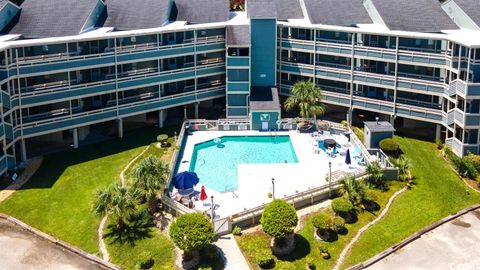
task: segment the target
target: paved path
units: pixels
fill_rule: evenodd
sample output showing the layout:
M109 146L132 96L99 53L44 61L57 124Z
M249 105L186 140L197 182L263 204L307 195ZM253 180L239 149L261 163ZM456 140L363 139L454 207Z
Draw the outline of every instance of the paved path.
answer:
M39 156L41 157L36 157L27 161L26 167L24 172L16 179L16 181L11 184L4 189L0 191L0 202L4 201L6 199L11 196L14 192L22 187L33 175L38 169L42 163L43 159L43 157Z
M396 252L366 269L375 270L387 269L390 270L402 270L407 269L411 270L430 269L449 269L451 270L480 269L480 209L468 213L454 220L444 224L425 234L420 238L412 242Z
M217 247L221 249L225 258L225 270L246 270L250 269L249 265L241 252L233 235L229 234L224 236L219 237L214 243Z
M34 234L20 228L6 220L0 218L0 269L19 270L36 270L40 269L51 270L72 270L76 269L95 270L104 269L98 265L88 261L82 257L74 253L70 252L51 242L39 237Z

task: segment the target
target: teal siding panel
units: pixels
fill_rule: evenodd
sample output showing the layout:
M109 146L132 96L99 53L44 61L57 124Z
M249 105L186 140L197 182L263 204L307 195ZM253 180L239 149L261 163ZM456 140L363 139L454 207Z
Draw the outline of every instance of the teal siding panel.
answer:
M251 80L252 86L271 86L276 85L276 44L277 46L276 37L276 23L275 19L252 19L250 24L251 30L251 45L252 43L251 56L252 61L251 68Z
M218 67L202 68L198 68L196 74L198 76L204 76L212 74L212 75L216 73L225 73L225 66L216 66Z
M31 105L37 103L58 100L56 99L74 98L78 96L89 95L96 95L101 94L108 91L115 91L115 83L110 83L108 84L95 86L85 87L69 90L49 93L40 95L22 97L22 105Z
M248 109L246 108L228 108L228 110L227 114L230 116L246 116L248 113Z
M163 49L158 50L146 51L134 52L117 55L117 61L119 62L139 60L151 58L159 58L163 57L164 58L169 56L174 57L184 54L194 54L194 49L193 45L188 45L190 46L183 47Z
M238 82L232 83L234 82L229 82L228 85L228 91L247 92L249 92L249 83L247 82Z
M470 96L480 96L480 85L469 85L467 89L467 95Z
M227 57L227 67L231 67L235 66L240 67L249 67L249 58L247 57Z
M284 71L296 73L309 74L313 74L313 68L303 68L296 66L290 66L282 65L282 71Z
M218 50L225 49L225 43L216 43L214 44L197 45L196 47L196 51L199 52L205 51Z
M314 49L314 45L306 44L296 43L293 41L285 41L281 43L281 44L283 48L294 49L306 50L313 51Z

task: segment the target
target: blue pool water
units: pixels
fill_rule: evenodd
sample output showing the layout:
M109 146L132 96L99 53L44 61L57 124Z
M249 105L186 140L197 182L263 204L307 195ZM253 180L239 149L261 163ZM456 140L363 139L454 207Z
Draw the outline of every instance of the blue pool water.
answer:
M237 169L237 164L255 164L278 163L297 163L298 161L289 136L227 136L221 137L219 143L212 140L195 145L190 165L189 170L196 172L200 180L199 184L207 186L221 193L238 188Z

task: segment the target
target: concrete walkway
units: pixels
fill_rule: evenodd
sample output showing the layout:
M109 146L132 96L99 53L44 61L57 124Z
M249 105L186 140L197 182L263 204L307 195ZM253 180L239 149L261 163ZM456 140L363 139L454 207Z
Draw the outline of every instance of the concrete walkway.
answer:
M41 157L36 157L27 161L25 165L25 169L23 173L16 179L16 181L11 184L4 189L0 191L0 202L1 202L5 200L9 197L17 190L21 188L33 175L39 168L43 161L43 157L39 156Z
M223 236L219 237L214 243L218 248L220 248L223 254L225 262L225 270L246 270L250 268L240 249L237 244L237 243L232 234L230 234Z
M373 270L382 269L397 270L410 269L415 270L426 269L480 269L480 210L477 209L440 226L429 232L392 254L367 268Z

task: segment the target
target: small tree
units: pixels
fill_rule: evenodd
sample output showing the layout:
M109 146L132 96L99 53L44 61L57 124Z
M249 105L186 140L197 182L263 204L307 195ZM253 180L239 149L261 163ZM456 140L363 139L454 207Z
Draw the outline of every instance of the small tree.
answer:
M355 175L345 175L341 180L341 182L342 186L340 190L340 194L347 197L350 202L356 207L360 206L367 197L364 184L360 181L355 179Z
M275 238L279 243L283 243L284 238L289 234L293 233L293 231L298 222L298 219L295 208L289 204L285 201L280 199L276 199L266 206L263 212L261 217L260 222L265 233Z
M332 218L331 229L337 232L341 231L345 226L345 220L342 218L338 216L336 216Z
M166 142L169 136L166 134L161 134L157 136L157 142L158 142L162 145L160 146L165 146L166 144Z
M366 170L368 175L367 180L371 187L372 186L376 188L385 189L387 188L387 186L386 179L384 171L381 167L379 162L377 161L373 161L375 162L370 163Z
M93 204L92 211L97 214L103 216L108 214L112 216L117 219L116 224L118 229L124 226L127 220L135 211L135 198L133 190L128 186L123 186L119 183L115 183L107 187L98 191Z
M333 211L338 214L346 214L351 212L355 209L354 208L352 204L348 199L341 197L340 197L332 200L332 205L331 203L332 209Z
M332 218L331 214L325 211L323 211L313 217L312 222L313 226L317 229L317 234L322 238L326 240L329 240L331 236L332 232Z
M189 213L178 217L172 224L169 231L170 236L177 247L185 252L184 257L187 261L191 258L192 252L197 251L205 247L211 243L215 235L214 228L209 218L199 213Z
M146 200L150 211L154 211L156 203L156 197L159 192L162 188L165 183L166 183L168 170L168 165L163 161L152 155L150 155L140 161L132 170L133 176L133 180L132 184L133 188L137 191L138 196Z
M402 181L406 181L410 179L411 178L410 171L410 161L403 155L402 155L397 159L393 160L394 165L398 168L399 179Z

